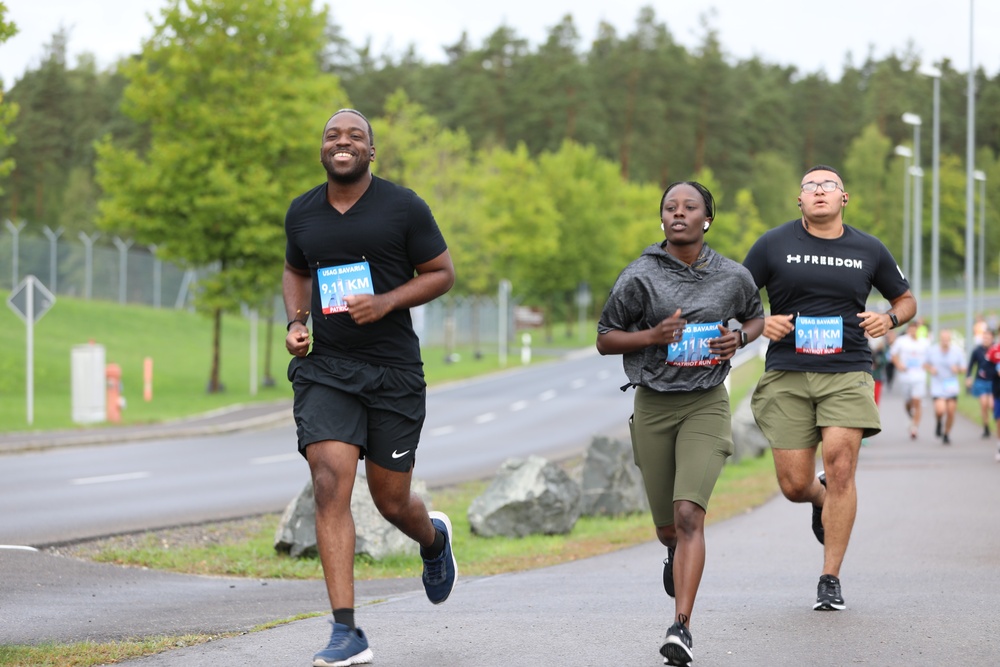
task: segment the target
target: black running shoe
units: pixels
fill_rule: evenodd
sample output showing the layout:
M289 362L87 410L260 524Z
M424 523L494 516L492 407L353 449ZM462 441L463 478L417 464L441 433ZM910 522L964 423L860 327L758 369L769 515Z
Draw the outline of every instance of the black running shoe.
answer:
M669 628L664 642L659 651L664 658L664 664L679 667L687 667L693 661L693 640L690 632L682 621L677 621Z
M949 434L945 433L942 437L942 443L945 445L950 445L951 443L949 436Z
M812 529L816 537L820 544L824 544L825 536L825 532L822 520L822 508L815 505L813 505L812 518ZM820 471L817 477L822 485L826 487L826 480L824 471Z
M844 610L846 605L842 596L840 580L837 577L825 574L820 577L817 592L817 600L812 609L821 611Z
M667 547L667 558L664 559L663 564L663 584L665 592L671 597L675 597L675 590L673 572L673 567L675 547Z
M942 437L942 420L939 416L936 420L936 424L935 435L937 437Z
M990 438L991 434L990 430L989 425L984 425L984 428L982 436L983 439L986 439Z

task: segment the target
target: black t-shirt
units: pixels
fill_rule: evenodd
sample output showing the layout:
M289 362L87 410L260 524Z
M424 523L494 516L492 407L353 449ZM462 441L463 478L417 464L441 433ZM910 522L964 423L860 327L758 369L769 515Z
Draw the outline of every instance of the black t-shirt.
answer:
M413 329L409 310L393 310L376 323L358 326L345 311L324 315L317 272L321 268L340 267L367 262L370 269L371 291L377 294L388 292L414 278L416 265L432 260L448 248L427 204L411 190L375 176L363 196L343 215L328 203L326 182L310 190L291 202L285 219L286 259L289 265L312 273L313 281L311 307L313 322L313 354L339 356L421 372L422 366L418 339Z
M819 372L872 371L871 353L857 314L866 310L866 303L873 287L890 301L905 293L910 287L889 251L878 238L844 224L844 234L836 239L823 239L811 235L803 227L800 218L766 232L751 248L744 261L759 288L767 289L771 315L786 314L819 318L842 318L842 351L829 354L796 353L796 331L779 341L771 341L767 350L766 369Z

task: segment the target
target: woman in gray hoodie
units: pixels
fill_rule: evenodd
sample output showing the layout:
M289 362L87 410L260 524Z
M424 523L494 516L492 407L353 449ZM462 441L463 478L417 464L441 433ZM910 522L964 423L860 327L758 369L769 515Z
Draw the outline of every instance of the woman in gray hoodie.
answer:
M669 549L663 572L664 588L675 600L675 616L660 650L668 665L688 665L693 658L690 620L705 561L704 523L709 498L727 457L733 452L729 396L724 384L735 352L762 333L764 317L759 291L746 267L715 252L705 242L705 234L712 226L716 203L707 188L693 181L670 184L660 200L660 218L665 240L651 245L623 270L612 289L598 324L597 350L602 354L622 354L625 373L636 392L630 425L635 460L642 472L658 540ZM729 326L735 319L741 328Z

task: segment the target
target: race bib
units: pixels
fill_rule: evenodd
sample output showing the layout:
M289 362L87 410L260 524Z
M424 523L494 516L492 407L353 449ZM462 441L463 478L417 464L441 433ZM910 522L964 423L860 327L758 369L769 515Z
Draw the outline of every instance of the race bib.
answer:
M825 355L841 353L843 349L843 322L841 317L816 317L798 316L795 323L796 352L800 354Z
M716 365L720 363L718 356L709 352L709 341L720 336L719 326L721 322L695 324L689 323L684 327L680 342L668 344L666 364L672 366L680 366L684 367Z
M317 269L317 276L323 315L347 312L347 306L344 300L345 296L357 294L374 294L370 268L368 262L363 261L357 263L332 267L325 267Z
M943 391L946 396L958 396L960 392L959 387L959 382L957 377L951 377L953 378L948 378L942 381L942 387Z

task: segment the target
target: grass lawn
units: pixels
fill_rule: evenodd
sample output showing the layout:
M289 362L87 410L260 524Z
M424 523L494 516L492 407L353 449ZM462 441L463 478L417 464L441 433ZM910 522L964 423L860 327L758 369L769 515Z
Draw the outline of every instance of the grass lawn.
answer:
M123 425L160 422L249 402L291 400L291 388L285 374L290 357L284 347L284 325L258 323L256 357L251 359L251 323L246 317L226 315L223 319L219 377L225 391L207 393L212 353L212 320L207 316L187 311L59 297L55 305L35 324L33 350L33 422L27 420L27 338L25 325L10 308L0 308L0 432L14 432L88 428L72 422L72 348L92 342L104 346L106 362L118 364L122 371L122 391L127 403L120 420ZM502 369L495 345L476 354L470 345L457 347L458 362L446 362L443 346L422 349L428 384L468 378ZM564 324L556 324L550 337L538 331L533 335L538 344L531 363L546 361L561 349L584 346L579 332L569 338ZM144 359L153 361L152 401L144 401ZM512 346L506 368L521 366L518 348ZM252 393L251 367L257 368L256 393ZM6 300L10 293L0 291L0 298Z

